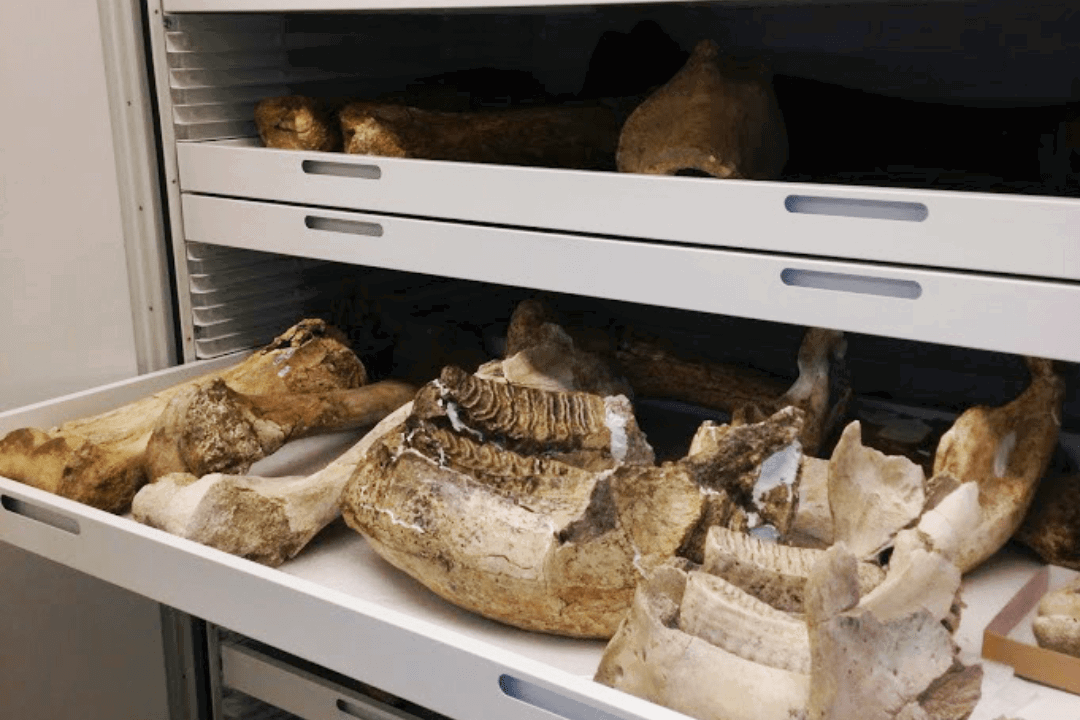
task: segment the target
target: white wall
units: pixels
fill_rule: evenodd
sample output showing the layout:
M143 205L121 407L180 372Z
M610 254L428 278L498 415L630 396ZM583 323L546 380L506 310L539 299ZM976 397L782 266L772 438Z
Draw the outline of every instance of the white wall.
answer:
M136 374L136 359L97 4L83 0L40 0L30 3L0 2L0 227L0 411ZM166 720L167 708L158 606L145 599L0 543L0 717L24 720Z

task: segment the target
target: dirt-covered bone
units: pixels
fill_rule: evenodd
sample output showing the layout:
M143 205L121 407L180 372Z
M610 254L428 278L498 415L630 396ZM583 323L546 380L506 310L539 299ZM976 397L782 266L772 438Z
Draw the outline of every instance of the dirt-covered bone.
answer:
M268 477L210 474L200 478L182 473L166 475L137 492L132 504L133 517L140 522L223 551L272 566L278 566L301 551L318 532L340 515L340 497L359 460L387 431L400 425L410 408L408 403L387 416L350 449L320 471L305 477Z
M1076 577L1070 584L1046 594L1039 603L1037 616L1033 623L1033 630L1038 644L1042 647L1080 658L1080 577Z
M402 381L385 380L358 388L314 393L295 393L271 395L245 395L232 390L220 379L187 388L173 398L159 417L146 449L146 472L151 480L173 473L187 473L199 477L212 473L243 474L256 461L273 453L290 440L320 433L372 426L413 398L418 388Z
M934 474L947 474L961 482L978 483L981 520L978 526L964 538L955 561L963 573L973 569L1002 547L1020 526L1032 502L1039 482L1046 470L1058 437L1065 384L1054 370L1052 361L1028 357L1027 363L1031 378L1030 385L1017 398L1005 405L994 408L978 406L965 411L942 438L935 457Z
M599 103L465 112L444 112L384 102L357 102L346 105L340 114L345 153L405 158L582 169L609 169L613 167L619 127L612 109Z
M1035 551L1047 563L1080 570L1080 474L1071 473L1050 476L1040 482L1033 501L1016 538Z
M136 491L147 481L144 466L144 453L156 421L173 397L187 388L220 377L229 388L240 393L260 395L326 391L357 387L367 382L364 366L346 344L344 336L321 320L304 320L234 367L177 385L101 415L74 420L49 430L29 428L15 430L0 440L0 475L109 511L120 512L128 507Z
M331 152L340 152L343 148L341 129L337 116L340 104L322 99L295 95L266 98L256 104L254 116L257 130L265 146L271 148Z
M788 146L785 125L772 87L770 73L754 64L741 66L733 60L720 58L715 42L704 40L698 43L686 65L669 81L645 100L628 118L619 137L617 160L620 172L672 175L694 172L719 178L773 179L779 176L787 160Z

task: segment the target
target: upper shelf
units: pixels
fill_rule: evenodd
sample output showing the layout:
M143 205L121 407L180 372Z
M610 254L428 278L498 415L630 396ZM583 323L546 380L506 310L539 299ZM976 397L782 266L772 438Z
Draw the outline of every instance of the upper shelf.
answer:
M311 12L326 11L394 11L424 9L458 9L473 10L511 8L564 7L594 7L612 5L672 3L682 3L686 0L548 0L163 0L162 6L166 12L242 12L297 11ZM816 4L826 4L827 0L782 0L783 4L801 5ZM735 0L749 5L745 0Z

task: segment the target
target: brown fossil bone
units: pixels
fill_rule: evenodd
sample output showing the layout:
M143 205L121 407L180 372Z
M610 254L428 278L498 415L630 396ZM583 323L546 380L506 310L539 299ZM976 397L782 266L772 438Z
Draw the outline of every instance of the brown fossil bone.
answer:
M1047 468L1058 437L1065 384L1054 370L1052 361L1028 357L1027 362L1031 378L1030 385L1014 400L998 408L974 407L964 412L942 438L935 457L934 474L947 474L961 482L978 483L982 519L978 527L966 536L956 558L956 563L963 573L973 569L1003 546L1019 527L1035 495L1038 483Z
M354 102L345 106L340 115L346 153L404 158L584 169L608 169L612 167L619 128L613 111L599 104L588 104L466 112L444 112L379 102Z
M1064 587L1046 594L1039 603L1038 614L1033 623L1033 630L1038 644L1042 647L1080 658L1080 576Z
M894 592L884 592L884 584L866 598L860 599L856 570L857 559L840 542L826 551L824 559L813 568L808 579L806 609L811 651L811 679L807 716L811 720L848 720L855 717L871 720L960 720L969 716L979 700L982 676L981 666L965 666L957 659L958 648L944 622L947 612L936 612L919 602L919 587L912 588L899 600ZM954 597L959 589L960 575L954 566L952 576L935 572L938 558L931 553L912 562L930 564L926 577L933 577L941 591Z
M333 152L340 152L343 148L342 136L337 114L341 104L317 98L296 95L266 98L256 104L254 115L257 130L265 146L271 148Z
M340 515L340 495L359 461L387 430L399 426L411 408L407 403L386 417L350 449L322 470L306 477L265 477L212 474L199 478L183 473L166 475L143 487L132 501L132 515L137 521L226 552L275 567L296 555L321 530Z
M1030 509L1024 520L1016 538L1035 551L1047 563L1080 570L1080 474L1059 474L1044 479L1040 482Z
M144 454L155 423L171 399L183 389L219 377L237 393L269 395L302 392L317 392L356 387L366 382L365 367L345 343L344 336L321 320L304 320L232 368L176 386L98 416L73 420L51 430L19 429L0 439L0 475L109 511L119 512L127 508L136 491L147 481L144 468Z
M371 426L413 398L418 388L410 384L393 380L386 380L356 388L315 393L297 393L266 395L244 395L231 389L218 377L208 383L191 386L174 396L159 417L147 446L145 457L146 475L152 480L173 473L186 473L199 477L212 473L245 473L254 462L273 453L290 440L324 432Z
M698 43L686 65L667 83L646 99L629 117L619 137L617 160L619 171L670 175L689 170L721 178L773 179L779 176L787 159L788 146L785 125L767 72L760 67L740 66L733 60L721 59L715 42L705 40Z

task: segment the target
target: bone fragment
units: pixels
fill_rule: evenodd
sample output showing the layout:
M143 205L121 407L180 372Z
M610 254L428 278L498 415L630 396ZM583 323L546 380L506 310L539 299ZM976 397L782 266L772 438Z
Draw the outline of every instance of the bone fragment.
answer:
M182 473L166 475L137 492L132 504L133 518L139 522L235 555L275 567L292 558L321 530L340 515L340 496L358 462L387 431L400 425L411 407L407 404L388 415L349 450L320 471L310 476L273 478L212 473L200 478Z
M611 169L618 138L618 127L613 110L599 104L589 104L468 112L444 112L379 102L357 102L346 105L340 115L345 153L404 158L584 169Z
M703 569L726 580L773 607L786 612L799 613L804 611L805 584L811 569L823 556L823 550L793 547L762 541L743 533L734 532L722 527L713 527L709 531L705 547ZM863 595L882 583L886 576L881 568L871 563L861 562L857 564L856 576L858 581L857 590Z
M387 380L357 388L316 393L294 393L275 395L246 395L233 391L219 378L204 384L188 387L173 398L158 419L146 451L147 478L153 479L172 473L188 473L199 477L212 473L243 474L256 461L273 453L290 440L324 432L371 426L413 398L417 388L405 382Z
M667 83L650 96L631 114L619 135L617 161L620 172L672 175L685 171L694 171L720 178L772 179L779 176L787 159L788 148L786 131L768 73L761 68L739 67L733 61L720 59L715 42L705 40L698 43L686 65Z
M813 568L807 583L806 609L811 651L812 679L806 716L811 720L849 720L854 717L869 720L959 720L969 715L979 699L982 672L980 666L964 667L957 659L958 649L941 620L918 603L909 606L897 601L886 608L876 603L859 602L856 577L856 558L839 542L827 551L822 561ZM955 572L953 582L942 589L955 595L959 587L960 572ZM918 593L910 592L906 598L914 598Z
M282 96L262 99L256 106L254 116L257 130L265 146L271 148L331 152L340 152L343 148L341 129L337 116L338 105L322 99L302 96Z
M1048 477L1040 482L1032 504L1016 537L1033 550L1047 563L1080 570L1080 474L1065 474Z
M834 543L832 515L829 504L829 461L808 456L804 456L800 475L799 496L795 517L786 542L797 547L824 549Z
M70 421L50 430L18 429L0 440L0 475L112 512L126 510L136 492L147 480L144 468L144 453L158 417L176 394L189 387L220 377L227 386L239 393L268 395L303 392L316 392L357 387L367 382L364 366L344 341L344 336L320 320L304 320L232 368L186 382L100 415Z
M833 453L829 464L828 497L835 541L842 541L859 559L872 559L890 545L897 532L913 523L921 515L925 502L925 478L921 467L902 456L887 456L880 452L862 445L860 424L856 419L846 427Z
M726 651L702 639L680 631L677 619L689 576L677 560L657 568L639 586L629 613L606 648L595 677L597 681L702 720L789 720L802 717L810 691L810 676L760 664Z
M810 674L809 642L805 622L799 617L777 610L717 576L701 571L690 571L678 618L678 628L684 632L706 640L720 648L757 663L802 674Z
M935 457L934 474L945 473L960 481L978 483L982 518L979 526L964 538L956 562L963 573L971 570L1001 548L1019 527L1034 497L1039 479L1043 476L1057 442L1065 384L1054 371L1051 361L1028 357L1027 363L1031 376L1030 386L1013 401L998 408L974 407L962 414L941 440Z
M1042 647L1080 658L1080 576L1064 587L1046 594L1039 603L1038 614L1033 623L1033 630L1038 644Z

